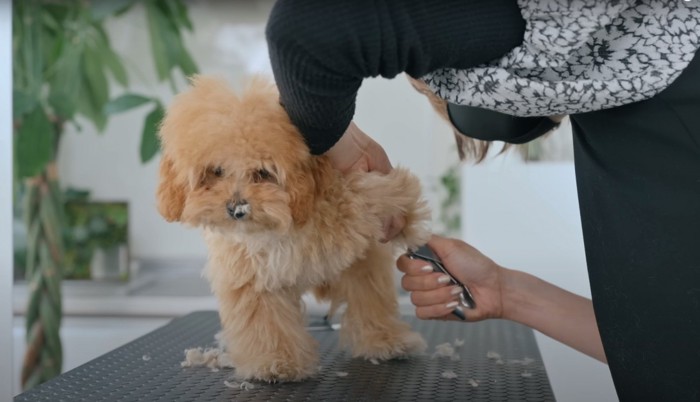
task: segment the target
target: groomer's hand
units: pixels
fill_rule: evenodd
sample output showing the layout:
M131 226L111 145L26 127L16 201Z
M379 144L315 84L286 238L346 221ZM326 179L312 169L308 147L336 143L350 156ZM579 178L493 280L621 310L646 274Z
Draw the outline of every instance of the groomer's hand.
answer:
M384 149L376 142L356 126L352 121L339 141L330 149L326 153L334 167L345 174L354 171L389 173L393 168ZM384 233L384 237L382 241L386 242L397 236L401 231L405 225L405 218L402 216L394 216L383 219Z
M447 270L461 282L468 286L476 302L476 309L462 308L468 321L478 321L490 318L504 318L504 295L502 291L508 270L500 266L471 246L459 240L433 236L428 245L443 263ZM402 255L397 262L398 269L404 273L401 283L403 288L411 293L411 301L415 306L416 317L423 319L458 319L450 313L455 307L447 307L449 303L459 300L460 287L449 284L449 277L441 273L433 272L429 263Z
M375 171L382 173L388 173L392 170L392 166L384 149L376 142L356 126L355 122L351 122L343 135L337 143L330 149L326 153L334 167L344 173L354 170L358 170L366 172Z

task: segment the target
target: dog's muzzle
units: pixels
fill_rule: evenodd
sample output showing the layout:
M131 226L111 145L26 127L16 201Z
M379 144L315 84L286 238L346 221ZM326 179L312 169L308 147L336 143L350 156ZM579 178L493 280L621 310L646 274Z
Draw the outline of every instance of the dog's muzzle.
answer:
M246 200L238 200L236 201L227 203L226 208L229 216L236 220L240 220L245 218L246 216L250 214L250 206Z

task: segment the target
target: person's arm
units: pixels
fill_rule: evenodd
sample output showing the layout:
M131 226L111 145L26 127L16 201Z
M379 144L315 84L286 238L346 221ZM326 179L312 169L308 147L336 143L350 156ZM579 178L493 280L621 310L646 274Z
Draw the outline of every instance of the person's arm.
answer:
M463 241L433 236L428 245L440 258L449 272L468 286L476 302L476 309L463 309L468 321L478 321L491 318L502 318L522 323L573 348L602 362L606 360L591 301L524 272L503 268ZM432 272L432 268L421 261L401 256L396 265L405 274L402 280L402 286L411 293L411 301L416 307L416 316L423 319L436 319L457 320L451 313L458 296L453 291L458 292L459 288L446 284L443 274Z
M301 130L313 154L322 154L332 147L344 133L354 115L356 94L364 78L379 76L390 78L404 72L413 77L418 77L439 68L469 68L494 60L522 43L525 25L515 0L440 0L384 0L376 1L362 0L340 1L314 0L278 0L269 17L266 33L272 66L282 103L294 124Z
M526 325L552 338L602 362L606 362L605 356L591 300L567 291L532 275L523 272L501 268L504 270L502 291L504 296L504 318Z

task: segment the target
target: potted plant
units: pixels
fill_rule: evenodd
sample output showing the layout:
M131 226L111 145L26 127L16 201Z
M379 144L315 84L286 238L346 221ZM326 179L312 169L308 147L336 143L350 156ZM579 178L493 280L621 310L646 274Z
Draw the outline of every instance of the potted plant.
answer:
M193 28L182 0L99 0L85 1L15 0L13 4L13 76L15 188L16 201L20 201L26 233L26 251L15 255L24 259L23 270L30 292L26 317L27 352L24 357L22 384L25 389L45 381L60 373L62 364L62 352L59 331L62 316L60 283L66 266L66 244L76 240L69 235L65 198L56 169L56 155L65 127L70 124L82 130L78 118L90 120L98 133L104 129L110 116L136 107L149 105L151 109L144 122L140 149L141 161L146 162L158 152L157 127L164 113L160 100L149 96L129 93L113 99L111 82L128 89L129 76L120 56L112 49L105 23L108 19L118 17L137 4L143 5L158 80L173 82L177 70L185 76L198 71L183 42L183 32Z

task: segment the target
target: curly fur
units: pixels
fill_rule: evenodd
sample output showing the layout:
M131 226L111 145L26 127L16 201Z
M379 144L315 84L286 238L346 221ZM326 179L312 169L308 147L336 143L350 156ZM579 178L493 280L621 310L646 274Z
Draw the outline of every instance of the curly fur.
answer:
M393 275L394 252L419 246L427 241L429 211L421 196L419 181L406 170L397 168L387 175L357 172L344 176L333 168L326 157L311 155L303 139L279 103L275 86L256 79L242 95L238 96L221 80L202 76L194 78L188 91L177 96L167 113L160 131L163 152L157 196L158 208L164 219L202 228L209 249L209 261L205 274L219 303L224 338L238 378L271 381L299 381L316 372L317 356L315 341L304 329L304 310L300 295L312 290L319 299L331 301L332 310L347 302L340 339L359 357L385 359L403 356L426 348L423 339L399 319ZM381 218L399 213L407 216L407 226L393 244L381 244ZM240 217L231 213L243 210Z

